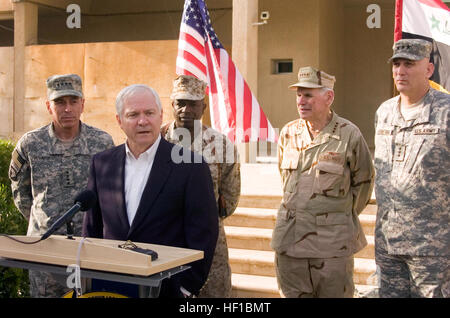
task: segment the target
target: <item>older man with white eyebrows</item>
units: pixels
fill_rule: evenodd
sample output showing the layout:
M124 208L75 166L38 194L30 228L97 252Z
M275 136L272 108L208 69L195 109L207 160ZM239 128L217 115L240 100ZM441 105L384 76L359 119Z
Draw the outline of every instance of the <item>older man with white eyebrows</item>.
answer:
M179 147L161 138L160 129L163 116L160 99L156 91L146 85L137 84L124 88L118 95L116 100L117 112L117 122L128 138L125 143L93 157L89 179L87 188L95 192L98 198L97 204L86 213L83 225L84 236L182 247L204 251L204 259L190 264L190 269L163 281L160 296L173 298L197 295L207 278L211 264L218 236L218 214L209 167L203 158L184 148L174 152L187 152L188 162L174 162L172 155L174 148ZM136 288L129 293L136 295Z
M353 273L354 262L352 256L367 244L358 216L369 201L372 191L374 170L370 153L366 143L358 128L349 121L338 116L331 108L334 98L334 77L312 67L304 67L299 70L297 83L289 87L297 91L297 107L300 118L285 125L281 132L278 147L279 168L282 180L284 194L279 210L271 244L276 253L275 264L278 284L283 296L292 298L299 297L352 297L354 292Z

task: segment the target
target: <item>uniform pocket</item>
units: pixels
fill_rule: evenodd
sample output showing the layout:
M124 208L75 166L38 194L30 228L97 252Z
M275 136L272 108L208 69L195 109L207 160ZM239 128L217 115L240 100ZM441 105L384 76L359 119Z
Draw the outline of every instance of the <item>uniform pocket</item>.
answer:
M319 161L316 166L316 171L313 188L313 193L333 197L337 197L342 193L341 188L343 188L344 170L344 166L333 162L321 162Z
M283 155L282 161L281 164L281 169L284 169L293 170L297 169L299 161L300 153L298 150L292 149L288 149Z
M346 224L350 221L348 221L348 216L344 213L336 212L338 213L329 213L321 214L316 216L316 224L319 225L335 225Z
M270 244L272 248L276 251L280 253L286 251L288 246L294 241L295 229L295 225L296 221L289 211L281 207L277 214L276 224L274 230L272 234L272 239Z
M331 252L334 256L343 256L348 255L352 252L351 245L352 230L351 227L351 216L343 212L331 212L327 213L323 213L316 216L316 221L318 237L318 243L321 250L327 251Z

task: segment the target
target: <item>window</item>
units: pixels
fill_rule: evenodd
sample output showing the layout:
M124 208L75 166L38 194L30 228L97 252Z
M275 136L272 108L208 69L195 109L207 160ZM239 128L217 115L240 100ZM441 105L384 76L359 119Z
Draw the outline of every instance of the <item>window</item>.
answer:
M277 74L292 73L293 69L293 63L292 59L282 59L278 60L272 60L272 74Z

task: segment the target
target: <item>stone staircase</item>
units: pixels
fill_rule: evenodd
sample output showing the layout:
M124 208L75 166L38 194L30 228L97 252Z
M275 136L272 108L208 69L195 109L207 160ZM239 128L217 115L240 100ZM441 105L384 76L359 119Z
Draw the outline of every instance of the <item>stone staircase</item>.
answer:
M225 229L229 251L229 259L232 270L233 297L252 298L269 298L280 297L277 285L274 264L274 253L270 246L273 229L275 225L277 211L282 197L280 180L276 164L242 164L241 169L241 175L242 185L241 196L238 207L234 214L225 220ZM376 269L374 258L374 233L376 210L375 202L373 199L360 216L361 221L368 243L366 247L355 255L354 281L356 288L355 297L366 295L375 289L376 282L374 274Z

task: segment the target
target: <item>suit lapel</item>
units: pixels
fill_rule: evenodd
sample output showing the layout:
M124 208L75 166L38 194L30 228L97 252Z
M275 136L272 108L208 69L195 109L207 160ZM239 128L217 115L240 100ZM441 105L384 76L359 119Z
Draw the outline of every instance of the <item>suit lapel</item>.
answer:
M117 210L120 222L125 228L128 233L130 227L127 214L125 196L124 186L125 180L125 145L123 144L118 149L112 158L113 162L111 164L113 171L109 172L116 176L113 180L115 190L110 193L118 193L114 197L113 203Z
M161 139L155 157L151 171L143 192L140 203L128 234L129 236L134 229L140 225L143 220L147 217L153 204L157 198L162 188L166 182L172 168L170 164L171 160L171 148L169 143L162 138Z

